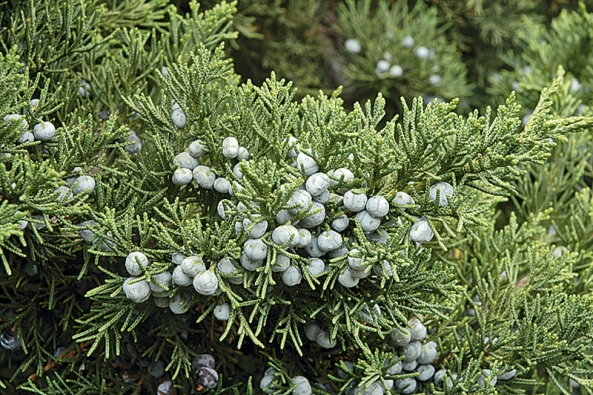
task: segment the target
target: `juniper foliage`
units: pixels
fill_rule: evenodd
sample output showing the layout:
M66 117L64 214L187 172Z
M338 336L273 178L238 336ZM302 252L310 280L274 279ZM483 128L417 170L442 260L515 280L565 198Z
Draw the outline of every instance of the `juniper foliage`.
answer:
M263 82L241 81L227 49L237 42L240 23L255 23L238 4L223 2L205 10L192 0L185 14L163 1L71 1L0 3L2 12L0 61L0 257L4 266L0 276L0 392L50 394L156 393L159 384L172 379L177 393L209 392L218 394L295 393L304 375L315 394L366 393L374 388L391 393L406 393L407 378L417 385L416 393L553 394L592 391L590 263L593 207L589 109L573 117L580 104L587 104L587 92L573 89L571 64L557 48L554 65L532 63L535 78L528 87L539 99L509 89L492 92L498 107L459 114L457 96L469 94L465 71L454 45L439 35L438 10L420 2L410 9L401 2L344 1L336 9L339 35L359 39L365 52L344 54L351 62L343 70L349 94L375 98L347 105L339 88L297 98L293 83L272 72ZM383 84L375 71L377 57L392 48L372 37L387 28L397 38L409 33L418 38L418 25L427 29L426 45L436 45L434 65L410 52L402 58L409 86ZM442 380L421 381L415 368L393 373L392 366L409 358L393 336L411 327L411 318L421 319L439 353L429 365L446 372ZM273 233L282 223L279 212L318 238L335 227L331 221L347 215L347 226L340 234L341 247L320 255L323 268L315 273L310 250L275 241ZM387 198L389 209L376 231L365 230L364 217L345 208L345 191ZM548 32L528 20L522 38L549 50L535 36L563 37L591 19L584 4L577 14L561 13ZM329 177L329 197L316 196L302 208L290 200L310 179L308 158ZM198 164L231 187L222 191L194 182L179 186L172 177L178 167L197 168ZM195 358L205 353L214 355L219 376L216 388L206 389L195 376ZM161 279L185 267L178 254L203 261L204 267L187 286ZM436 65L443 73L443 100L395 100L392 96L441 94L425 78ZM50 140L22 138L42 122L51 122L57 130ZM132 278L126 260L131 252L143 252L150 263ZM242 160L226 154L222 142L231 135L249 152ZM416 243L412 237L416 225L426 222L435 239ZM205 293L196 284L201 273L213 274L217 292ZM352 272L350 258L361 258L356 286L347 286L343 276ZM303 280L292 284L279 269L284 258ZM261 260L245 256L254 238L266 252ZM130 288L135 286L148 288L148 299L134 303ZM80 192L81 176L93 177L94 189ZM191 158L187 148L197 141L206 151ZM259 386L267 367L273 368L270 387ZM522 124L522 99L534 110ZM454 188L450 195L434 186L447 182ZM229 307L227 319L217 319L217 308ZM411 197L408 203L393 201L403 191ZM249 236L266 221L260 238ZM335 175L346 167L354 179ZM223 270L223 260L234 269Z

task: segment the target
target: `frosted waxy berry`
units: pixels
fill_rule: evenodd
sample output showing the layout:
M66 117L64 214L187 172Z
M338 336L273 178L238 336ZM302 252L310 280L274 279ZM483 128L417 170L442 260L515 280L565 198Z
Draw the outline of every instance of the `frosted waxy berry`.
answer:
M181 266L177 266L173 271L172 276L172 281L173 283L183 287L190 286L188 285L192 284L193 278L185 274L182 269Z
M578 79L576 78L572 78L570 88L571 93L575 93L580 90L581 86L582 86ZM531 74L530 72L529 74Z
M172 275L168 272L164 272L151 276L151 281L149 285L152 292L163 292L164 290L159 284L165 287L170 288Z
M307 180L305 185L307 192L309 192L311 196L316 196L320 195L324 192L327 191L330 185L330 179L325 173L317 172L319 173L312 174Z
M438 352L437 354L436 344L433 342L429 342L427 343L422 345L421 348L421 353L419 357L418 358L418 362L422 364L429 364L433 362L437 357Z
M309 258L309 264L305 266L307 270L312 274L310 275L316 276L324 272L325 270L325 264L321 259L317 258Z
M80 96L84 98L92 96L91 95L91 87L89 83L86 80L82 79L77 91Z
M218 384L218 373L214 369L207 367L202 367L195 372L194 377L196 384L211 389L216 388Z
M271 394L275 392L276 388L275 386L276 382L274 375L264 375L261 380L260 383L260 388L263 392L267 394Z
M390 66L389 62L388 62L385 60L382 59L378 61L376 65L375 72L377 74L381 74L389 70Z
M351 268L350 267L350 271L353 278L363 279L368 277L369 275L370 277L371 272L370 268L365 268L356 270Z
M326 252L335 250L339 248L343 244L343 240L341 235L335 231L329 230L330 231L325 231L321 233L318 237L317 243L320 250Z
M568 252L568 250L566 247L562 246L559 246L555 248L552 254L553 258L557 259Z
M401 348L400 353L404 356L403 361L404 362L408 362L414 360L415 360L420 356L421 352L421 346L419 342L411 342Z
M364 210L357 213L356 216L360 224L361 229L365 232L372 232L378 229L381 223L381 219L375 217L370 214L365 210Z
M222 303L224 304L219 305L214 308L213 313L216 319L223 321L225 321L229 319L230 315L230 305L227 303Z
M189 145L188 150L189 155L190 155L194 158L199 158L205 155L206 151L206 144L203 142L199 140L195 140Z
M404 371L414 371L418 365L418 361L417 360L413 360L413 361L404 362L402 363L402 367Z
M11 350L15 350L21 348L21 342L18 336L18 332L13 330L9 327L3 331L0 335L0 344L4 349Z
M316 341L317 334L318 335L321 331L321 329L317 323L313 322L308 322L305 327L305 336L311 341Z
M242 179L243 175L242 171L241 173L240 163L237 163L233 168L233 173L238 179Z
M236 209L234 205L231 201L227 200L221 200L217 205L217 212L220 217L224 219L226 218L226 213L230 210Z
M295 266L291 266L285 270L282 274L282 281L288 286L294 286L300 284L300 283L302 279L302 274L299 268Z
M482 374L478 379L480 386L484 386L487 379L488 381L489 381L490 385L494 387L496 384L498 379L495 375L493 377L488 380L488 377L492 374L490 369L484 369L482 370Z
M56 199L56 200L61 202L65 200L69 200L73 198L73 194L68 192L71 190L69 188L64 186L60 186L53 191L53 194L57 194L59 195Z
M415 242L420 243L429 242L433 238L434 234L427 221L423 220L420 220L411 227L409 235L411 240Z
M412 47L414 44L414 40L412 36L409 35L405 37L404 38L402 41L402 46L406 48Z
M70 177L66 179L67 185L69 187L71 187L78 178L78 176L74 177ZM73 170L73 173L81 173L82 171L83 170L79 167L75 167Z
M427 330L426 328L416 317L412 318L408 321L408 325L410 329L411 339L413 341L423 341L427 334Z
M343 203L347 210L353 212L359 212L365 209L368 198L364 193L360 194L356 194L351 191L347 191L344 195L343 199Z
M404 192L400 191L401 192L397 192L393 200L391 201L395 204L406 205L411 204L415 204L415 202L412 197L408 194Z
M272 271L275 272L283 272L290 267L290 263L291 261L289 257L283 254L278 254L276 258L276 263L272 267Z
M40 141L49 141L54 135L56 130L54 126L51 122L45 121L35 125L33 129L33 133L36 139Z
M229 258L225 257L220 260L217 264L217 267L220 273L229 274L234 274L237 272L237 268L234 265ZM242 278L242 274L239 273L236 277L225 277L228 282L235 284L239 284L243 282Z
M112 236L111 232L107 232L106 235L106 241L103 242L100 247L101 251L106 252L113 252L113 248L115 245L115 243L109 239L113 239L113 234Z
M233 182L231 185L231 188L229 189L229 193L231 196L235 196L235 192L237 192L239 193L243 191L243 187L239 184L237 182Z
M215 367L215 359L212 355L208 354L201 354L200 356L193 358L192 363L192 370L197 370L203 367L206 367L214 369Z
M192 156L187 152L183 152L175 156L173 160L173 164L176 166L189 169L191 170L195 169L198 165L199 164L197 160L197 159Z
M79 193L84 192L89 195L93 192L96 184L94 178L90 176L80 176L75 180L75 184L76 184L73 190L74 194L78 194Z
M291 198L287 202L287 206L293 206L297 205L297 207L288 209L290 213L295 215L299 212L307 209L312 200L312 196L309 192L305 190L297 189L293 194Z
M260 266L261 268L264 264L264 263L263 259L257 259L255 260L250 258L246 255L244 249L240 257L240 263L243 268L249 271L256 271Z
M394 375L399 374L402 370L403 369L401 360L399 361L393 365L387 370L387 374L390 375Z
M294 247L298 244L299 240L299 234L298 229L291 225L285 224L287 225L282 225L275 228L272 234L272 241L280 246L288 244L289 247Z
M20 230L24 230L27 226L28 225L28 221L23 219L18 221L18 226ZM22 212L18 211L14 213L17 214L23 214Z
M382 316L381 310L379 305L374 303L373 308L374 311L371 311L368 305L369 304L365 304L363 310L362 310L358 313L362 319L368 322L375 322L375 317L378 316Z
M183 273L190 277L195 277L198 273L206 271L206 267L201 257L197 256L187 256L182 262L180 266Z
M306 229L302 228L298 228L299 238L296 248L305 248L311 241L312 236L310 231Z
M223 140L222 145L222 155L227 158L231 159L236 158L239 152L239 145L238 140L234 137L228 137Z
M353 173L349 169L345 168L339 168L334 171L328 172L328 176L330 176L330 186L336 185L341 182L342 184L346 184L352 182L355 178Z
M87 243L91 243L95 238L96 237L95 233L91 230L87 229L83 229L79 231L79 234L83 240ZM85 221L78 225L78 227L88 227L96 225L98 223L92 220L88 220L90 221Z
M436 86L440 85L442 81L442 77L441 76L437 74L434 74L429 76L428 81L432 86Z
M383 395L384 393L384 389L382 385L379 381L376 381L371 383L368 387L364 386L360 386L355 388L354 393L354 395Z
M400 380L396 380L395 383L396 388L401 391L402 394L412 394L415 392L417 385L417 381L413 378L407 378Z
M166 381L161 383L157 388L157 395L173 395L174 388L173 383L170 379Z
M171 179L173 184L177 186L180 186L190 184L193 179L193 174L192 170L185 168L179 168L174 171L174 172Z
M421 59L425 59L429 57L430 53L429 49L423 46L420 46L414 49L414 53L417 57Z
M138 276L142 274L147 267L149 263L148 259L144 253L140 252L131 252L126 258L125 265L126 269L131 276Z
M453 196L454 190L452 185L446 182L439 182L433 186L431 186L429 192L429 196L432 201L436 200L437 195L437 191L440 191L439 200L439 204L442 208L448 206L448 197Z
M220 177L214 181L213 186L216 191L220 193L225 193L223 194L229 193L230 187L231 189L231 184L227 179Z
M381 218L385 216L389 211L389 204L387 200L383 196L377 195L369 198L366 204L366 211L372 216L377 218Z
M321 330L316 337L316 343L323 348L329 349L335 347L337 343L337 340L335 339L332 341L330 338L330 334L326 331Z
M310 243L304 248L307 254L311 257L318 258L324 255L326 251L321 251L319 248L318 243L318 239L316 236L312 236L311 239Z
M296 386L293 391L293 395L310 395L312 394L312 390L311 386L309 382L305 377L301 376L296 376L292 378L292 379Z
M150 297L151 291L148 283L144 280L130 284L132 283L130 282L137 279L133 277L129 277L131 278L126 279L123 285L123 290L126 295L126 297L136 303L142 303L146 301Z
M203 295L212 295L216 293L219 284L218 279L216 275L213 271L208 270L199 273L194 277L193 282L194 287L197 292Z
M264 260L267 256L267 252L268 248L261 238L255 239L249 239L244 243L243 248L243 252L249 259L254 260Z
M380 229L376 231L371 233L365 233L366 239L372 241L377 242L382 244L386 244L389 234L385 231Z
M337 232L341 232L345 230L348 226L349 224L349 218L344 214L343 214L333 220L331 224L331 228L335 230Z
M249 218L245 218L243 221L243 226L246 230L249 236L254 239L261 238L265 233L268 227L268 220L262 220L253 224ZM261 215L257 214L253 214L254 219L261 218Z
M362 263L362 253L357 249L352 249L348 254L348 265L349 265L351 269L358 270L364 269L365 267Z
M165 367L163 362L161 361L157 361L152 363L151 363L147 369L148 373L154 378L158 378L162 377L165 373Z
M216 177L214 173L209 166L198 165L193 170L193 177L195 181L201 188L208 189L212 189Z
M238 153L236 159L240 161L246 160L249 159L250 154L247 148L241 146L240 148L239 146Z
M329 253L330 258L334 258L346 255L349 251L347 246L346 246L344 242L339 248L331 251Z
M328 202L330 198L331 195L329 191L327 190L324 191L324 192L319 195L313 196L312 199L316 202L322 203L323 204Z
M285 209L280 209L276 216L276 222L282 225L291 220L295 215L290 213L289 210Z
M287 144L287 146L291 148L288 152L287 155L288 157L295 158L297 157L297 153L294 148L295 147L300 149L300 144L299 146L298 141L294 136L290 135L287 140L288 141L284 140Z
M35 138L33 134L33 133L27 131L22 134L17 141L20 144L22 144L26 142L33 142Z
M171 117L173 124L178 128L183 128L186 124L186 116L184 112L181 108L180 108L173 110Z
M302 219L299 223L300 226L304 228L312 228L321 224L325 219L326 214L324 205L318 202L313 202L310 211L307 213L311 213L310 215Z
M165 79L168 79L168 68L166 66L162 66L161 69L161 73Z
M338 276L338 282L343 286L347 288L351 288L356 286L357 285L358 285L360 279L358 277L354 277L350 269L346 269L343 273Z
M155 305L160 308L167 308L169 305L169 298L167 297L153 297L152 299Z
M136 154L138 152L142 150L142 142L141 140L134 130L130 129L131 134L126 138L126 144L125 149L128 153L132 154Z
M26 130L28 127L28 123L26 120L24 115L14 114L8 114L2 119L5 121L17 120L21 119L21 130Z
M512 369L512 370L506 372L498 376L497 377L502 380L509 380L513 378L516 375L517 371L516 369Z
M350 361L342 361L347 371L351 372L350 373L354 372L354 364ZM340 369L338 369L338 376L342 379L346 379L350 377L350 376L340 365Z
M356 54L360 52L362 48L361 49L361 45L359 41L355 39L347 39L344 44L345 49L349 52Z
M410 329L405 328L401 329L396 328L392 328L390 331L390 337L393 344L397 346L402 347L406 346L410 342L411 338L411 334L409 330Z
M417 378L420 381L427 381L431 379L434 375L435 371L435 367L429 364L423 364L425 365L420 365L416 370L419 374Z
M438 385L441 380L446 376L447 370L445 369L441 369L434 373L434 381L435 385Z
M302 152L299 152L296 158L297 168L300 172L304 170L305 175L309 176L315 173L319 170L319 167L315 160L310 156Z
M403 69L401 66L397 65L394 65L390 67L389 72L390 76L393 77L399 77L403 75Z

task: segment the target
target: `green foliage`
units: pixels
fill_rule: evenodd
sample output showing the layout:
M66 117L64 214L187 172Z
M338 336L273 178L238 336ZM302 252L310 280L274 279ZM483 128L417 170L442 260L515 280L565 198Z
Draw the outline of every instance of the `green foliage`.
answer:
M345 59L342 72L347 86L355 87L363 93L380 91L387 95L413 97L422 93L426 96L440 97L448 100L469 94L469 87L465 78L466 70L455 47L449 44L443 35L443 31L437 27L437 9L433 7L429 8L419 2L412 10L402 1L391 5L382 0L371 12L371 0L365 1L348 1L339 8L338 31L347 38L358 40L362 48L359 53L350 53L347 49L342 49ZM394 74L394 68L399 66L401 73Z
M577 382L582 394L593 391L591 267L593 216L590 110L578 106L589 103L588 52L570 50L586 42L591 16L583 3L576 14L563 11L547 27L542 4L462 2L456 8L449 2L406 4L400 1L282 2L222 2L207 8L194 0L176 7L163 0L0 2L4 17L0 23L0 255L0 393L73 394L107 394L156 393L159 384L171 379L178 393L257 394L265 368L270 366L273 393L294 394L302 375L312 384L314 394L359 394L377 388L400 394L406 378L417 384L417 393L436 394L570 394ZM468 80L460 50L481 52L460 34L460 20L482 28L483 56L514 31L517 47L503 59L512 70L501 71L502 82L490 91L495 112L480 97L481 84ZM422 381L414 368L394 373L389 369L407 357L393 336L412 325L411 319L421 320L439 353L431 365L446 372L441 381ZM283 212L317 238L337 226L332 221L346 217L340 247L320 256L322 272L315 272L309 249L282 244L274 236ZM172 177L192 141L205 145L205 153L194 161L232 186L222 191L192 183L181 185ZM389 209L375 231L365 231L364 217L345 206L346 191L387 198ZM289 201L310 180L304 154L329 178L328 197L317 195L302 207ZM195 359L206 352L214 356L219 385L206 390L195 376ZM259 54L261 64L278 72L243 74L254 79L242 83L234 69L247 70L245 54ZM42 122L51 122L57 131L50 140L22 138ZM240 160L227 154L222 142L233 136L248 154ZM263 260L246 261L247 244L256 238L266 250ZM201 260L205 266L192 276L177 254ZM303 278L294 285L280 271L284 258ZM377 71L378 60L403 67L401 77ZM205 272L219 284L213 294L196 285ZM412 236L421 222L435 235L419 243ZM361 258L355 286L348 286L344 276L354 279L351 258ZM177 272L190 279L189 286L161 279ZM147 300L133 302L132 286L148 289ZM126 259L131 252L145 253L149 265ZM360 53L343 45L346 38L359 40ZM92 177L94 188L84 192L80 176ZM508 7L515 12L506 26L499 18ZM448 13L458 17L446 27L440 18ZM534 110L522 123L522 103ZM329 66L337 66L334 77L318 72ZM409 195L408 204L393 200L403 192ZM520 74L518 92L508 92ZM354 179L336 174L346 167ZM307 225L323 209L320 223ZM470 102L484 110L465 111ZM250 233L267 224L259 238ZM519 27L516 16L530 14ZM340 78L346 87L331 91ZM448 182L454 192L436 188ZM408 34L415 44L401 45ZM132 276L129 262L140 267ZM298 97L294 86L306 88Z
M486 91L495 97L506 92L511 88L515 90L528 111L533 108L537 99L538 93L551 77L561 74L560 67L567 72L566 82L570 82L568 90L577 101L577 106L582 103L589 106L591 99L591 94L587 88L591 83L591 73L590 60L592 55L589 51L593 24L591 14L587 11L585 3L581 3L577 11L563 10L558 17L553 20L549 27L543 23L527 16L523 16L523 26L516 31L515 40L521 49L504 51L502 59L509 68L489 76L491 87ZM582 107L574 110L570 115L585 111ZM579 56L575 57L567 54L579 52Z

